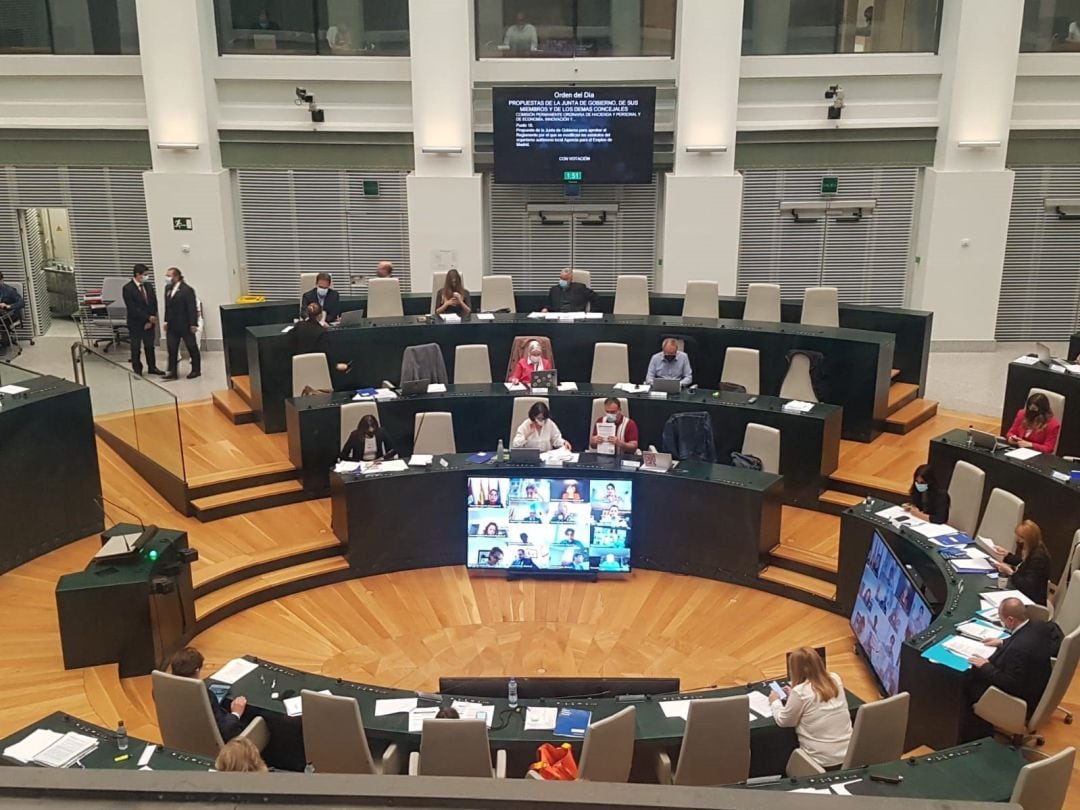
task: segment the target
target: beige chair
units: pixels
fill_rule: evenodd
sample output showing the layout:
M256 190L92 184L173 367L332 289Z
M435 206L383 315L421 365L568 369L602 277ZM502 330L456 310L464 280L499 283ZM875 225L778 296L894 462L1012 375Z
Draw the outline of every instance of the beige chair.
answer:
M330 376L326 354L320 352L296 355L292 359L292 397L301 396L305 388L309 387L319 390L332 390L333 386Z
M583 781L614 782L622 783L628 780L632 762L635 737L636 717L636 707L629 706L616 714L590 724L584 739L578 772L578 779Z
M966 461L956 461L948 492L951 501L948 524L972 537L976 533L985 481L985 472Z
M572 277L573 282L582 284L591 289L591 271L587 271L574 269Z
M511 441L518 428L526 419L530 408L535 404L539 402L549 405L548 397L519 396L514 398L509 435L510 435Z
M420 747L420 751L411 753L409 760L409 775L506 778L506 750L496 750L495 766L492 767L490 746L485 720L447 719L426 719L423 724Z
M726 349L720 381L724 383L730 383L742 385L750 395L760 395L760 358L758 350L745 348L732 347Z
M819 399L813 387L810 371L810 358L805 354L800 352L792 355L788 369L781 384L779 396L786 399L817 403Z
M209 702L210 695L206 686L201 680L178 676L156 670L152 671L152 691L159 728L164 746L213 758L217 756L224 744ZM265 721L260 717L255 717L239 735L250 739L260 750L264 749L269 741L269 733Z
M453 425L452 413L447 412L423 412L415 414L414 420L414 441L413 454L432 455L453 454L457 452Z
M1031 388L1028 393L1028 397L1036 393L1040 393L1046 396L1049 401L1052 414L1063 426L1063 418L1066 398L1062 394L1052 391L1039 388ZM1054 447L1051 452L1057 454L1058 442L1056 442Z
M779 474L781 433L779 429L754 423L750 423L746 426L741 453L754 456L761 460L764 472Z
M488 384L492 383L488 348L487 344L466 344L457 346L455 350L454 377L454 384Z
M992 685L973 706L975 714L985 720L1001 732L1011 736L1014 744L1020 745L1034 737L1039 746L1045 741L1037 732L1050 720L1054 711L1061 703L1071 683L1080 655L1080 629L1075 629L1070 633L1065 635L1054 663L1049 680L1039 702L1032 713L1031 718L1027 719L1027 705L1024 699L1013 696Z
M719 286L716 281L696 280L686 282L682 317L689 317L715 319L719 318Z
M340 437L339 448L343 447L351 434L356 429L360 419L367 415L373 415L377 420L379 416L377 403L370 401L360 401L344 403L340 409Z
M483 312L494 312L500 310L506 310L511 313L516 313L516 301L514 293L512 276L506 275L491 275L482 277L481 288L481 300Z
M591 419L589 427L589 431L590 437L592 432L592 426L600 419L604 412L604 404L606 397L599 397L592 400ZM628 398L624 397L618 397L622 412L625 417L629 416Z
M781 322L781 289L779 285L773 284L754 283L748 285L747 293L743 316L743 320L749 320L771 322Z
M994 488L991 493L976 533L978 537L988 539L1011 552L1015 549L1015 529L1024 519L1025 502L1012 494L1000 488Z
M301 296L315 287L318 273L306 272L299 273L300 279L300 292Z
M838 302L838 289L834 287L807 287L804 292L803 302L800 322L805 325L828 327L839 327Z
M724 698L691 700L676 769L672 772L671 758L665 751L658 752L656 766L657 779L661 785L714 786L745 782L749 776L750 748L749 700L745 694Z
M628 363L628 346L624 343L611 343L601 342L595 344L591 380L592 384L614 384L620 382L628 382L630 378Z
M388 744L377 764L373 759L366 736L358 703L355 698L323 694L305 689L301 693L302 715L302 729L305 757L318 773L367 774L400 774L403 762L400 751L395 743Z
M1058 603L1054 613L1054 619L1065 635L1080 627L1080 571L1073 570L1069 579L1069 584L1065 590L1064 595Z
M1037 762L1027 764L1021 769L1009 802L1018 805L1025 810L1061 810L1065 801L1075 761L1075 747L1067 747L1057 754Z
M875 764L899 760L904 752L910 702L910 693L902 692L889 698L861 705L857 711L851 738L841 769L859 768ZM785 774L794 778L824 773L824 769L800 749L795 749L788 761Z
M438 292L443 288L445 281L446 271L433 271L431 294L430 312L434 314L436 306Z
M1072 579L1072 573L1080 568L1080 528L1074 534L1071 542L1070 549L1052 598L1052 605L1057 613L1066 596Z
M524 355L528 344L534 340L540 343L542 356L550 362L553 368L557 368L553 354L550 338L543 336L536 336L522 335L514 338L508 362L506 376L507 381L516 368L518 362Z
M618 275L616 282L616 289L614 303L613 314L617 315L638 316L646 316L650 314L650 307L648 293L648 282L647 277L640 275Z
M367 318L391 317L403 317L403 309L400 284L398 278L373 278L369 280L368 285Z

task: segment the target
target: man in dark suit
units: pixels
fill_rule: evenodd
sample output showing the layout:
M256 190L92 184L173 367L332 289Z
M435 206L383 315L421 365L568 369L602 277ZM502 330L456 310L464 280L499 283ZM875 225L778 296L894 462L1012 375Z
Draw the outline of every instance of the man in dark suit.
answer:
M233 697L227 710L207 686L209 701L215 720L224 742L227 742L242 732L245 727L242 717L247 705L247 699L243 696ZM204 661L203 655L194 647L186 647L175 653L170 663L170 668L173 675L201 680L201 671Z
M123 299L127 313L127 326L130 338L131 350L131 360L133 371L141 376L143 372L140 349L145 351L148 373L156 375L166 374L156 366L154 342L158 320L158 304L155 292L151 284L147 281L148 269L144 264L135 264L133 270L133 278L123 288Z
M318 303L323 311L328 322L336 322L340 316L340 294L331 287L332 280L329 273L319 273L316 278L316 287L304 293L301 306L302 317L308 305L312 303Z
M598 299L595 292L582 283L573 281L573 271L569 268L565 268L561 271L559 283L549 289L549 304L541 311L566 312L585 312L589 306L597 307Z
M165 295L165 324L168 358L168 371L164 380L177 380L178 357L180 342L184 342L191 359L192 370L187 379L194 379L201 376L201 357L196 336L198 325L198 309L195 291L184 282L183 275L177 267L170 267L167 272L169 283Z
M322 309L318 303L310 303L305 306L304 319L294 326L290 334L290 347L293 355L326 352L327 334L327 328L321 323Z
M13 287L4 283L4 276L0 272L0 321L6 322L9 326L21 321L24 300L19 292Z

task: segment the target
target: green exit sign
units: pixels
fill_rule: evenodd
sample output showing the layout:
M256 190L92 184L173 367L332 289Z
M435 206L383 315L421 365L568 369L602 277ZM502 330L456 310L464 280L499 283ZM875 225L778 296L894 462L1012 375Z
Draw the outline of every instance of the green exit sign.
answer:
M176 231L189 231L193 230L193 223L191 217L172 217L173 229Z
M579 170L577 171L564 171L563 176L564 182L581 182L583 179L583 172Z
M834 176L826 176L821 179L821 194L838 194L839 178Z
M379 185L378 181L372 180L364 180L362 185L363 187L363 192L364 196L379 196Z

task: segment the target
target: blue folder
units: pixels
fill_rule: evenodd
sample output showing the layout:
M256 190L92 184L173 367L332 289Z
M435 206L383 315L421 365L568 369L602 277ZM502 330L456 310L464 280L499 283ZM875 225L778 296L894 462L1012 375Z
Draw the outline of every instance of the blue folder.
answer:
M971 666L967 659L957 655L951 651L944 647L944 642L953 636L947 636L946 638L926 650L922 653L922 657L932 662L940 664L961 672L967 671Z
M592 712L578 709L561 708L558 713L554 730L556 736L576 738L583 738L591 721Z

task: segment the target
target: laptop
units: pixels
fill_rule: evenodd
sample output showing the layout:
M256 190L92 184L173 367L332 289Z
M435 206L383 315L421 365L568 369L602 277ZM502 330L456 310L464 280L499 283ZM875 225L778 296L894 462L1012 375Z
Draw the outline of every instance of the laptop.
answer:
M531 379L530 388L553 388L557 387L557 369L551 369L549 370L543 370L532 372Z
M642 461L641 470L646 471L666 472L672 468L673 464L671 454L651 451L645 451L642 455Z
M1051 364L1052 360L1051 354L1049 348L1044 344L1040 342L1036 342L1035 344L1037 360L1045 365L1049 366Z
M993 453L1003 443L997 435L988 432L971 429L972 444L976 447L989 450Z
M537 449L519 448L511 450L510 455L510 462L516 465L541 465L541 451Z
M430 382L426 377L422 379L413 380L402 383L401 388L401 393L403 397L415 396L426 393Z
M682 389L681 380L677 379L664 379L656 378L651 384L651 391L662 392L669 394L679 394Z

